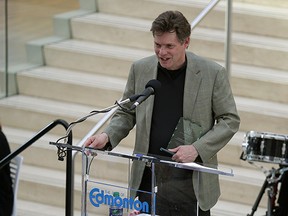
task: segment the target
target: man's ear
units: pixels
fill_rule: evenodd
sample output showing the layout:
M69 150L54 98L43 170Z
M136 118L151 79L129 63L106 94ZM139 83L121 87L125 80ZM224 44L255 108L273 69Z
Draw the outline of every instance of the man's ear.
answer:
M185 47L187 50L190 44L190 37L187 37L184 42Z

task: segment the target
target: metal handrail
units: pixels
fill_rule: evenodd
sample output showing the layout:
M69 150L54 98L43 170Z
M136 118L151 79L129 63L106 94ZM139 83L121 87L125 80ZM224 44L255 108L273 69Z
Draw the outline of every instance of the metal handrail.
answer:
M230 58L231 52L231 38L232 14L232 0L226 0L227 2L226 12L225 17L225 21L226 29L225 27L226 33L225 52L225 67L228 75L230 78L231 70L231 62ZM193 30L207 15L220 1L221 0L211 0L211 1L200 13L191 23L191 29Z
M226 24L225 22L226 28L226 35L225 52L225 66L229 79L231 75L231 41L232 23L232 1L234 0L227 0L227 2L225 18Z
M191 23L191 30L193 30L206 16L220 1L221 0L212 0L200 13Z
M8 37L8 0L5 0L5 7L4 11L5 15L5 37L5 56L5 97L8 97L9 87L9 81L8 72L9 56L9 52L8 46L9 48Z
M8 155L0 161L0 169L1 169L11 161L14 157L18 155L47 133L56 126L58 125L62 125L66 130L69 126L69 125L66 121L59 119L52 122L40 131L33 137L28 141L13 152ZM66 206L65 208L66 212L66 216L70 216L74 214L72 212L73 208L73 194L72 194L74 187L73 177L73 173L72 152L71 150L67 150L66 171ZM67 142L68 144L72 145L72 132L70 132L68 136Z

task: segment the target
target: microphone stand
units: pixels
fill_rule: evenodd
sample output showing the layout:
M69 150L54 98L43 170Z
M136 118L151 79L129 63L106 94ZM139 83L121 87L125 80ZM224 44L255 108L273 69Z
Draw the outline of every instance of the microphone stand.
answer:
M155 89L159 88L161 87L161 83L157 80L151 80L146 84L144 92L140 94L137 94L133 95L126 99L119 102L117 100L115 104L111 106L101 110L92 111L87 115L79 119L74 122L70 123L69 126L66 131L66 135L65 136L60 138L56 143L62 139L63 139L67 138L72 129L76 124L84 121L88 118L99 113L104 113L108 112L114 108L118 108L121 107L124 111L129 112L134 109L141 103L145 100L152 94L154 93ZM136 101L138 98L142 100L138 101L134 104L132 106L130 109L131 110L127 110L123 107L121 106L127 103ZM64 143L66 143L66 140L64 140Z
M141 95L135 95L133 96L128 98L124 100L118 102L117 100L114 105L108 107L100 110L94 110L92 111L88 114L80 118L75 121L70 123L66 131L66 135L58 139L56 142L57 144L60 140L64 139L64 143L67 143L66 139L71 131L72 131L72 129L76 124L80 123L93 116L100 113L106 113L112 110L112 109L121 107L123 109L122 105L127 104L127 103L135 101Z

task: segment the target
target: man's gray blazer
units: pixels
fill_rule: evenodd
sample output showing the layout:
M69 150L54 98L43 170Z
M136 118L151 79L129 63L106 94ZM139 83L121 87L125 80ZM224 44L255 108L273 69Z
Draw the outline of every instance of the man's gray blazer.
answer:
M217 152L226 145L239 128L240 121L226 71L223 67L209 60L200 57L190 52L186 52L187 60L187 67L184 90L183 117L201 125L203 133L202 137L193 143L199 154L205 166L217 166ZM109 137L110 142L113 148L123 139L136 124L136 137L134 153L141 153L145 154L148 153L151 122L153 108L154 96L150 96L147 100L137 107L135 114L128 114L119 110L113 117L109 125L105 130ZM156 55L139 60L132 64L123 97L124 99L135 94L141 93L149 80L157 78L157 67L158 61ZM209 209L215 205L220 195L220 191L218 175L205 173L194 172L193 177L193 182L194 188L200 208L205 211ZM131 188L138 188L141 182L141 178L145 167L137 161L134 161L132 166L131 177L132 175ZM198 189L198 183L198 179L200 184Z

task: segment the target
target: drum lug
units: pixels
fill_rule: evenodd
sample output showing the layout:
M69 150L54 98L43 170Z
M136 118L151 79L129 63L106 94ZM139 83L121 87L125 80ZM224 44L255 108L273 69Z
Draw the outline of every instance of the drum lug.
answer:
M242 152L243 150L241 157L242 160L247 160L247 149L248 145L247 140L246 141L242 143Z
M286 148L286 143L284 142L282 146L282 158L285 158Z

